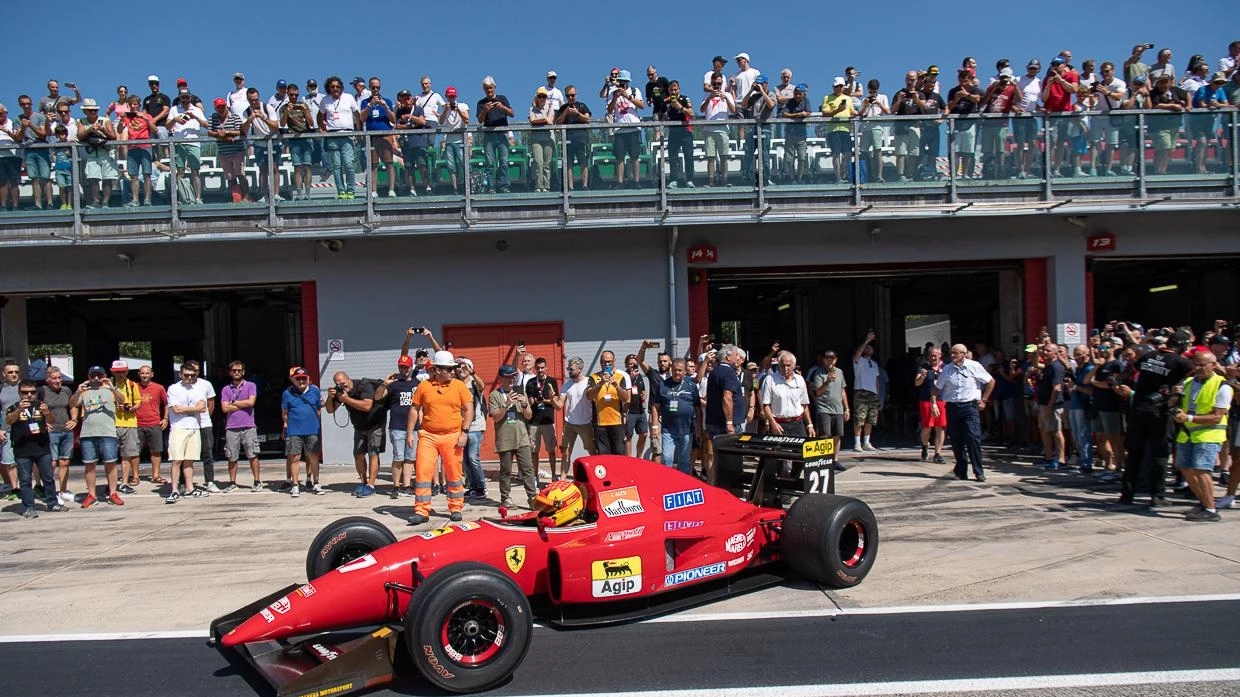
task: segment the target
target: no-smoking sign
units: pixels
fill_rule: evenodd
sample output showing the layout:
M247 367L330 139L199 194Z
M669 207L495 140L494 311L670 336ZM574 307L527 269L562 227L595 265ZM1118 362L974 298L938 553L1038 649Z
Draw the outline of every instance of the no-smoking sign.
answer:
M330 354L342 354L344 349L344 344L343 339L335 338L337 339L328 339L327 344L327 352Z
M1080 343L1083 339L1085 328L1083 324L1079 323L1063 323L1058 325L1058 343L1071 345Z

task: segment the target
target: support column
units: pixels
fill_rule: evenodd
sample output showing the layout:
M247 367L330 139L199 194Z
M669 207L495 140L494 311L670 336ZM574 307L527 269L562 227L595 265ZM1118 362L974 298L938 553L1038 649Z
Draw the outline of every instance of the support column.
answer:
M3 304L0 308L0 358L16 360L24 376L28 368L29 358L29 348L26 298L22 296L4 296Z
M689 333L687 350L691 351L696 350L698 337L709 332L710 320L708 273L707 269L701 268L688 268L688 287L687 292L689 316Z
M1045 325L1049 330L1048 309L1048 281L1047 258L1027 258L1024 263L1024 308L1025 334L1023 341L1027 343L1034 341L1041 327Z
M1055 335L1054 326L1064 323L1087 323L1086 302L1086 271L1082 253L1077 252L1061 252L1049 258L1047 266L1047 279L1049 319L1048 329Z

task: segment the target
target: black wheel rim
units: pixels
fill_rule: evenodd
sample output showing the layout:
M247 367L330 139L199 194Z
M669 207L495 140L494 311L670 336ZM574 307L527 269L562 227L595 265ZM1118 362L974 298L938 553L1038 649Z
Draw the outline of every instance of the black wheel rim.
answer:
M503 615L493 603L482 599L471 599L458 604L444 618L441 629L441 641L448 658L461 665L480 666L496 658L503 647L507 632L507 628Z

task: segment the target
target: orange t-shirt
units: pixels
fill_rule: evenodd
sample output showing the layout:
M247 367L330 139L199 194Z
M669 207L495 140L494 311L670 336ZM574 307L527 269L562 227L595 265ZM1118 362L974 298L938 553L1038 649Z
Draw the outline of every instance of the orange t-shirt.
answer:
M438 384L431 380L425 380L419 384L413 395L413 404L422 410L421 430L436 434L445 434L462 431L462 408L473 401L469 390L461 380L453 378L448 384Z

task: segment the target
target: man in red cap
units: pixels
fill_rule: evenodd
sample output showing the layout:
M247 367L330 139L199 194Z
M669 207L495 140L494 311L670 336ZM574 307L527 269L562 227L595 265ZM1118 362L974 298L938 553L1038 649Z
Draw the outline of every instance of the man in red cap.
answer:
M182 77L178 77L176 83L178 94L182 88L183 89L189 90L188 82L186 78ZM190 99L190 103L202 110L203 104L200 98L196 95L189 91Z
M315 494L323 494L319 478L319 465L321 454L320 444L322 397L318 387L310 384L308 372L299 365L289 370L290 387L286 389L282 396L281 411L285 440L287 487L291 496L296 498L301 494L298 483L300 459L304 453L307 465L307 488ZM256 484L254 491L261 490L261 484Z
M412 395L419 381L413 373L413 358L406 354L399 356L397 363L397 372L389 375L375 391L374 401L385 403L389 414L388 433L393 455L391 464L393 487L390 497L394 499L401 496L412 497L413 493L411 482L417 438L416 428L410 436L408 429L409 412L412 405Z
M464 166L465 159L464 150L465 129L469 123L469 110L467 105L457 100L457 89L450 85L445 92L447 101L440 109L437 116L441 127L445 132L444 142L445 150L445 159L452 178L452 185L455 193L460 193L459 187L463 184L465 175Z
M213 103L214 110L209 119L207 135L217 140L216 148L219 165L223 171L223 175L230 188L231 198L235 204L247 199L248 185L244 172L245 145L242 136L243 117L230 110L228 102L225 98L216 98Z
M141 391L136 383L128 378L129 367L122 358L112 362L110 369L114 386L120 396L117 400L115 417L118 453L121 465L121 473L119 491L124 494L133 494L137 490L133 488L139 484L139 462L140 450L138 432L137 410L142 401Z

